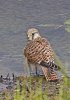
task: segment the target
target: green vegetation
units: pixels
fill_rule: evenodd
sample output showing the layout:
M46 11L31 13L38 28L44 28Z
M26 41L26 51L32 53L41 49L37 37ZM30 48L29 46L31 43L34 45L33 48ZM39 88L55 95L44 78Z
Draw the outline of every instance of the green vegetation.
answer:
M65 77L63 77L63 79L58 82L60 83L56 82L58 83L53 82L51 83L52 82L47 82L43 76L36 77L38 76L30 77L24 77L20 76L17 82L16 88L13 90L7 90L3 91L2 97L4 98L4 100L66 100L70 100L70 79ZM3 99L0 99L1 100L3 100Z
M66 27L65 28L66 31L70 33L70 18L68 21L67 19L64 23Z

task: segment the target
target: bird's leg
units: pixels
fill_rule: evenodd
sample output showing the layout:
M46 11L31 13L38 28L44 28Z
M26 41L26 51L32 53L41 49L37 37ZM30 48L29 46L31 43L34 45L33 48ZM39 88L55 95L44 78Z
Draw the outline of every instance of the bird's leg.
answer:
M31 77L31 68L29 60L28 63L30 75Z
M38 76L37 65L35 63L35 66L36 76Z
M35 67L36 69L36 75L38 75L37 70L37 66Z

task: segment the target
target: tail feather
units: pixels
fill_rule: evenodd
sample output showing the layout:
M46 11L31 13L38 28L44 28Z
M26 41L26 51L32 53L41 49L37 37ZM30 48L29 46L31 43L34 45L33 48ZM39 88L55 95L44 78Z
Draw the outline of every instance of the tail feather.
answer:
M58 79L57 75L54 71L50 72L49 72L48 68L45 67L41 67L45 76L46 80L52 82L58 81Z
M42 69L45 76L46 80L51 81L53 82L54 80L54 82L59 80L58 79L56 72L53 70L59 70L61 68L59 66L52 62L47 63L43 61L40 63Z
M52 69L56 70L60 70L60 67L54 63L52 62L47 62L49 63L42 61L40 64L41 66L49 68L50 67Z
M53 71L54 72L50 73L50 76L49 81L54 81L58 80L57 74Z

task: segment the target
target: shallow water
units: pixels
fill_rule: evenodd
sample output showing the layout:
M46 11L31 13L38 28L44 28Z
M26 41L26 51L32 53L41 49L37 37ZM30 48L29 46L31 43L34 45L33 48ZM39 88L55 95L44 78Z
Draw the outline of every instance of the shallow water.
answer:
M26 31L31 27L35 27L39 29L42 36L47 37L56 53L59 57L68 70L68 74L70 75L70 68L69 70L70 64L70 34L66 32L64 27L57 28L52 26L53 27L43 27L39 25L44 24L51 24L60 25L64 25L64 22L70 18L70 0L65 0L67 1L61 0L39 0L41 1L37 0L0 0L0 76L1 74L6 75L8 72L11 73L13 72L18 75L26 73L25 72L25 62L23 54L23 49L25 45L27 40L26 39Z

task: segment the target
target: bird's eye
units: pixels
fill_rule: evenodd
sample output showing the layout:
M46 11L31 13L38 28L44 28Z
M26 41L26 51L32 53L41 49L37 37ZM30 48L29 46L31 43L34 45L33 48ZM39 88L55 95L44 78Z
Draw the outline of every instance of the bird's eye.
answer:
M32 33L32 36L34 36L34 33Z
M32 39L34 39L34 33L32 33Z

